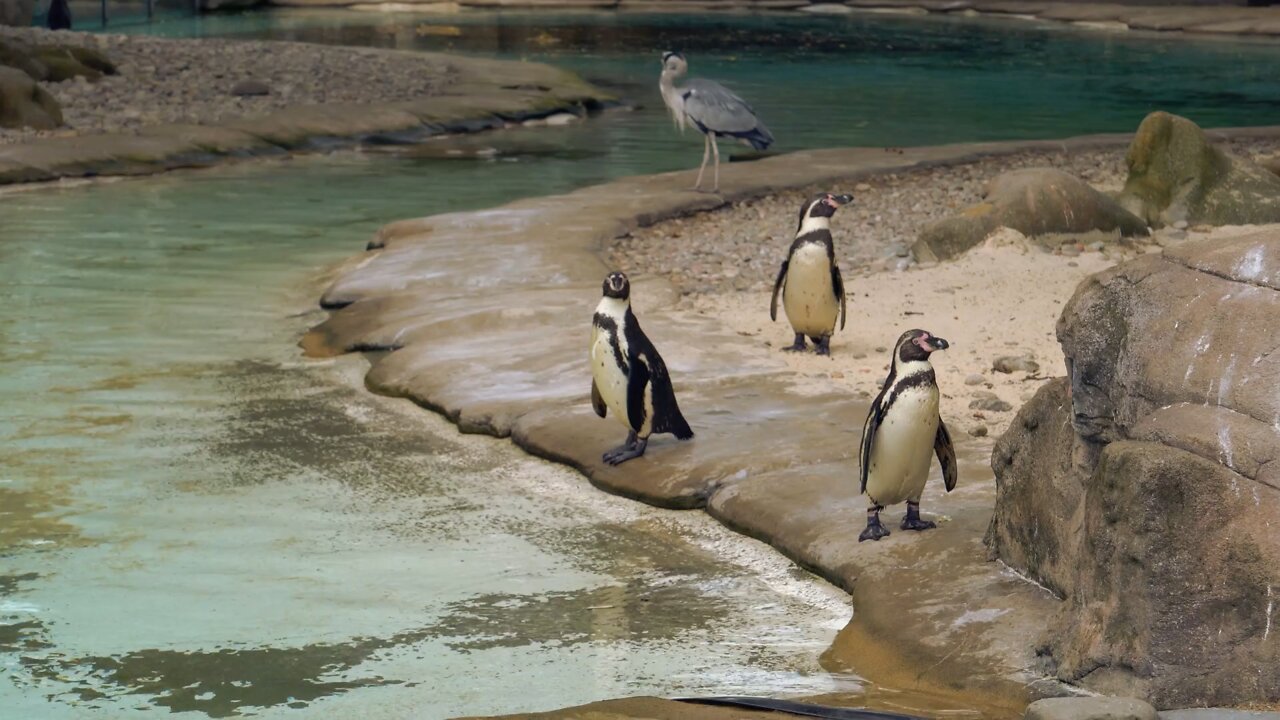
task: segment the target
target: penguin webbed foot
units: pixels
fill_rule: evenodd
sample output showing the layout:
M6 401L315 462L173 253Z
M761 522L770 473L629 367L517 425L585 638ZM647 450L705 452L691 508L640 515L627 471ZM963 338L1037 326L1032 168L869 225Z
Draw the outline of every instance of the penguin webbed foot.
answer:
M932 521L924 520L920 517L918 505L910 503L908 503L907 511L901 523L901 529L906 530L922 531L937 528L936 523Z
M890 535L890 531L881 524L879 517L879 510L883 508L878 508L868 514L867 523L866 527L859 536L859 542L870 540L877 541Z
M605 463L614 466L643 455L647 446L647 439L638 439L633 433L628 439L626 443L603 454L602 458Z
M815 346L815 354L822 356L830 356L830 337L813 338Z
M782 348L783 352L802 352L807 350L807 346L804 335L796 333L793 345Z

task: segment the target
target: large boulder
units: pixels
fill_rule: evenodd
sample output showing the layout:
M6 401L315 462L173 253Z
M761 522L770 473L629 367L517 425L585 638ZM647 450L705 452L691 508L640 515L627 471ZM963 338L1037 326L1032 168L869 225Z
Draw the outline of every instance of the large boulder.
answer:
M1188 119L1162 112L1154 112L1145 118L1132 141L1126 159L1129 170L1128 180L1118 199L1124 207L1156 227L1183 221L1193 224L1236 225L1280 222L1280 178L1248 160L1232 156L1212 145L1201 128Z
M21 70L39 82L59 82L82 76L93 82L105 75L117 74L117 66L101 52L86 47L45 44L34 45L15 40L0 38L0 66L10 66Z
M26 27L32 24L35 5L35 0L0 0L0 25Z
M1248 235L1186 243L1161 255L1148 255L1099 274L1084 282L1063 312L1057 328L1069 377L1045 385L1021 411L992 454L998 497L986 540L992 555L1065 597L1061 617L1049 623L1039 651L1060 679L1106 693L1142 697L1161 707L1243 704L1280 698L1280 507L1280 232L1271 229Z
M982 202L926 228L911 250L920 261L944 260L956 257L980 243L1000 227L1012 228L1029 237L1050 234L1102 232L1117 232L1125 236L1147 234L1146 223L1125 210L1113 200L1072 175L1052 168L1028 168L1003 173L990 181L984 190Z
M55 99L35 82L29 75L15 68L0 66L0 127L18 128L27 127L38 129L52 129L61 125L63 121L60 107Z

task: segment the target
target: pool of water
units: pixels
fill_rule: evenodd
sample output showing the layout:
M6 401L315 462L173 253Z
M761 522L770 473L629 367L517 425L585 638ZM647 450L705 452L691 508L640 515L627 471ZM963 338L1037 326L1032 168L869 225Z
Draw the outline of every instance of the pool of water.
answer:
M171 36L222 35L407 49L437 50L543 61L570 68L646 106L599 140L610 161L625 168L676 169L700 161L700 137L691 132L681 139L665 116L657 90L660 53L674 49L687 54L691 76L719 79L747 98L777 137L776 151L833 146L906 146L1132 131L1147 113L1159 109L1184 115L1207 127L1276 125L1280 80L1280 47L1276 43L1186 39L1152 34L1087 31L1063 24L940 16L765 14L687 14L472 12L450 15L416 15L305 10L256 13L164 22L132 30Z
M351 253L384 220L409 214L487 206L531 190L498 164L444 164L431 175L417 162L349 155L0 195L0 398L0 693L2 718L132 717L187 712L215 717L291 715L432 718L550 708L618 695L830 691L857 687L857 680L824 673L816 659L851 613L844 595L792 568L766 547L734 536L698 514L658 511L599 494L574 473L525 457L504 441L460 436L445 422L403 401L372 397L360 387L365 360L303 361L293 343L322 316L315 307L323 267ZM440 192L457 182L467 193Z
M475 14L441 17L314 12L272 12L163 23L140 29L177 35L222 34L435 49L549 60L580 71L646 105L570 127L510 130L464 141L499 148L496 157L445 160L422 152L342 153L151 178L0 194L0 601L0 718L45 718L163 714L419 717L543 709L622 694L811 693L849 689L857 680L824 673L815 660L850 611L841 595L695 515L661 512L597 494L574 475L523 457L502 442L458 436L438 418L360 390L361 358L304 362L292 343L321 316L315 308L325 268L359 250L377 225L400 218L489 206L520 197L559 192L624 175L696 165L700 141L676 134L656 103L657 53L671 46L688 51L695 73L726 79L751 99L787 149L838 144L893 145L1128 129L1153 107L1183 111L1206 125L1270 123L1280 52L1269 47L1092 35L1027 25L793 15L688 17L670 16Z

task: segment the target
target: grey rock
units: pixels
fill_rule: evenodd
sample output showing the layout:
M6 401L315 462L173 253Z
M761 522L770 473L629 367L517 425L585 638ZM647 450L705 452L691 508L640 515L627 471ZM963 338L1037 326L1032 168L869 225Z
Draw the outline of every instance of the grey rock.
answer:
M1185 220L1180 220L1172 224L1174 229L1181 230L1185 230L1189 227L1189 223Z
M1061 255L1069 257L1075 257L1080 255L1081 253L1080 249L1073 243L1069 243L1060 246L1059 251Z
M1028 707L1024 716L1025 720L1157 720L1157 712L1149 703L1135 698L1101 697L1066 697L1044 699L1034 702Z
M55 99L25 72L8 66L0 66L0 127L15 128L27 127L44 130L52 129L62 125L63 119L60 106Z
M964 381L965 385L979 385L987 381L984 375L978 374L969 374Z
M1280 221L1280 178L1250 161L1232 156L1211 144L1202 129L1188 119L1162 112L1156 112L1147 116L1139 127L1126 156L1130 174L1118 199L1124 207L1153 226L1174 225L1181 220L1189 224L1206 223L1214 225L1271 223Z
M1002 356L995 359L992 366L994 370L1002 373L1009 374L1016 372L1025 372L1034 374L1039 371L1040 367L1030 356L1022 355L1024 356Z
M232 87L230 93L236 96L263 96L271 94L270 87L264 82L254 79L247 79L238 82Z
M923 261L956 257L983 241L1000 227L1012 228L1029 237L1058 233L1084 233L1094 231L1119 231L1122 236L1143 235L1147 233L1146 223L1123 208L1109 196L1099 192L1077 177L1053 168L1028 168L1002 173L989 183L983 195L983 201L924 229L912 249L916 257Z
M1168 710L1159 712L1159 720L1280 720L1280 712L1276 712L1241 710L1226 708L1191 708L1187 709Z
M1007 412L1013 409L1013 405L993 395L990 397L977 397L969 403L970 409L992 412Z
M1059 616L1048 619L1039 646L1059 680L1106 693L1139 695L1161 707L1222 706L1271 701L1280 694L1280 671L1266 627L1276 619L1272 600L1280 570L1280 493L1280 438L1273 424L1280 415L1280 396L1254 389L1274 386L1280 367L1274 338L1280 335L1280 232L1266 230L1212 242L1187 243L1119 265L1085 280L1062 312L1057 331L1070 377L1047 382L1022 408L992 453L998 495L986 540L991 555L1064 597Z
M975 425L968 430L969 435L976 437L986 437L989 432L988 428L984 425Z
M35 7L35 0L0 0L0 25L25 27L31 24Z

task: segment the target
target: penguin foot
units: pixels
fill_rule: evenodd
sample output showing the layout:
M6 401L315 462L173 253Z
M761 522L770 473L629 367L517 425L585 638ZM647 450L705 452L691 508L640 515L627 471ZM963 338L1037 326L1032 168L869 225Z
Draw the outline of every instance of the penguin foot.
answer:
M805 338L802 334L796 334L794 342L792 346L784 347L783 352L802 352L808 349Z
M890 531L881 524L877 518L874 522L869 521L867 526L859 536L859 542L870 540L877 541L890 535Z
M602 458L605 463L614 466L643 455L647 446L647 439L643 440L637 439L633 440L629 439L627 443L603 454Z
M830 356L830 337L824 337L815 340L815 354L822 356Z
M921 531L936 528L936 522L924 520L920 519L918 505L908 502L907 512L903 519L900 527L904 530L908 530Z

